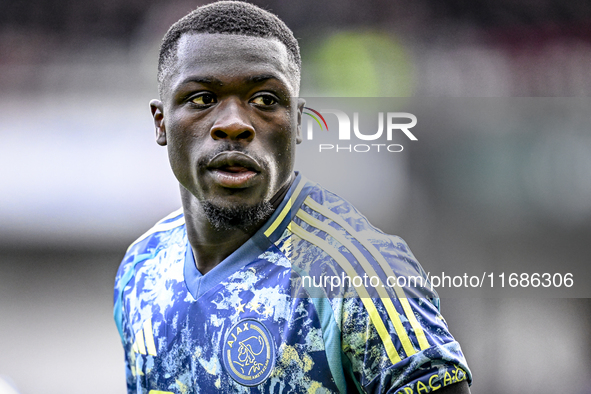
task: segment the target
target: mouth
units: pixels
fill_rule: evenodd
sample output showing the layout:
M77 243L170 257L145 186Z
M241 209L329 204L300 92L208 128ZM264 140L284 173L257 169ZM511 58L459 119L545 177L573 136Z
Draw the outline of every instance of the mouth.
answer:
M223 152L215 156L210 162L207 167L216 182L221 186L227 188L245 188L250 186L261 171L260 165L252 158L244 153L232 151L233 152Z

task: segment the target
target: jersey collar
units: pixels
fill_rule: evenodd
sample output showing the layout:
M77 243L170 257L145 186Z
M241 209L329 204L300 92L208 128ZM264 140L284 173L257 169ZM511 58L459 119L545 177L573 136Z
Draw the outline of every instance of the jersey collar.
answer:
M184 266L184 272L185 282L189 291L196 300L214 286L218 284L235 272L256 259L281 237L287 226L296 214L306 197L315 185L300 174L296 172L296 177L289 190L278 207L270 218L253 236L219 264L203 276L197 269L192 250L187 238Z

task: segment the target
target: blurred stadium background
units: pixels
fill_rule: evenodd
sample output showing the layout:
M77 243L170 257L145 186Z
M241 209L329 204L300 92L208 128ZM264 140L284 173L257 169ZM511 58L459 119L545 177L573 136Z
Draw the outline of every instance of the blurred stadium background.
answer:
M591 250L591 141L588 97L591 92L591 2L585 1L537 0L457 0L283 1L253 1L280 16L293 30L302 47L303 69L302 96L398 97L573 97L574 108L525 131L518 124L504 130L482 124L424 138L412 149L382 165L379 176L367 169L342 173L333 165L311 166L300 153L299 169L354 202L376 226L405 238L422 264L434 271L454 268L483 270L501 260L507 268L526 263L559 271L563 262L587 267ZM160 218L180 205L176 183L167 165L166 151L155 144L147 102L158 95L155 80L158 42L172 22L204 2L140 0L30 0L26 2L4 0L0 11L0 238L0 372L24 394L125 393L123 355L111 314L112 280L127 245ZM475 376L473 393L591 393L591 304L587 298L571 299L458 297L442 301L444 315L463 348Z

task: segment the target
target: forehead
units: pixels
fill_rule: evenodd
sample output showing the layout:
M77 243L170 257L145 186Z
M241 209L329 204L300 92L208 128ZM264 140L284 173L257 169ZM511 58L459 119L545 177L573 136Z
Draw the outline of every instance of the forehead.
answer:
M179 40L177 51L177 62L174 73L170 77L170 87L174 90L179 83L190 77L214 77L222 81L227 81L237 78L248 78L249 76L266 74L273 75L293 91L293 83L290 77L288 52L284 44L275 39L239 35L221 34L185 34Z

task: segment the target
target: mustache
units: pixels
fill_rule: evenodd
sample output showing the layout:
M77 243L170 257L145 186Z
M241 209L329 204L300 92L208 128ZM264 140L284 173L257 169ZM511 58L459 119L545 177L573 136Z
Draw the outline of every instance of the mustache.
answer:
M246 156L251 159L255 162L261 164L265 162L259 158L246 150L239 144L235 144L230 142L226 142L218 146L213 150L209 152L205 155L199 158L197 164L201 167L206 167L210 165L215 158L219 155L223 153L240 153Z
M214 150L209 151L206 155L202 156L198 159L198 166L207 166L215 157L221 153L228 152L240 152L246 154L243 148L240 145L227 142L217 146Z

